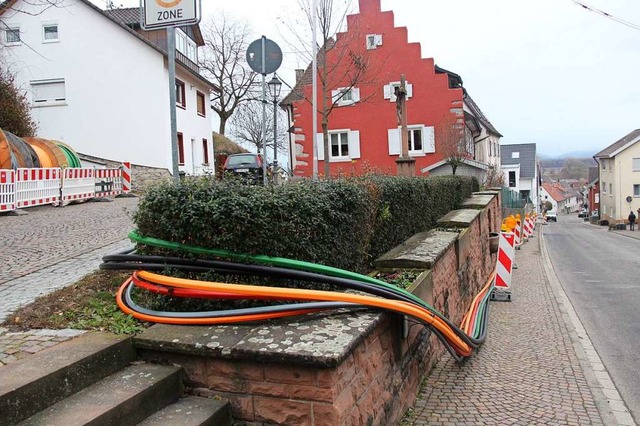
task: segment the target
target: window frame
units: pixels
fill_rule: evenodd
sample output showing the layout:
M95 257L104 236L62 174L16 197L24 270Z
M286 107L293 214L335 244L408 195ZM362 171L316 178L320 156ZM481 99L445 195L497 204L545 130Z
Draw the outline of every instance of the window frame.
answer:
M329 142L330 146L329 153L330 161L350 160L349 151L349 131L345 130L339 131L329 132ZM335 135L338 139L338 149L339 155L333 155L333 149L334 145L333 142L333 138ZM342 152L343 148L341 148L345 145L345 141L347 150L346 154ZM343 141L342 135L346 136Z
M42 43L56 43L60 42L59 24L56 22L44 22L46 23L42 23ZM47 39L46 36L46 28L53 27L55 26L56 30L56 38L54 39Z
M508 186L509 188L513 188L517 187L517 178L516 171L510 170L512 171L508 171L507 177L508 181ZM513 185L511 185L511 175L513 172Z
M66 82L64 78L56 78L58 79L35 80L30 81L31 97L31 103L32 107L41 107L52 106L67 105L66 88ZM62 84L63 97L59 98L49 99L36 99L36 89L34 89L34 86L43 86L47 85L60 84Z
M177 134L178 156L178 164L179 166L183 166L185 165L185 161L184 142L183 133L179 132Z
M632 158L632 171L635 172L640 172L640 158Z
M204 93L197 90L196 91L196 110L198 115L202 117L206 117L206 98ZM202 100L202 113L200 110L200 100Z
M183 109L186 109L187 105L186 100L186 87L185 82L182 81L177 78L175 79L176 93L176 106L177 106Z
M22 44L20 26L17 26L7 25L4 30L4 36L5 46L17 46ZM9 41L9 34L17 35L17 40L13 41Z
M205 138L202 139L203 160L203 165L205 166L209 166L209 151L208 140Z
M418 126L414 127L410 126L407 126L408 136L408 152L411 157L412 153L414 156L416 155L425 154L425 146L423 130L424 126ZM421 145L420 149L415 149L414 142L413 137L416 131L420 134L420 141Z

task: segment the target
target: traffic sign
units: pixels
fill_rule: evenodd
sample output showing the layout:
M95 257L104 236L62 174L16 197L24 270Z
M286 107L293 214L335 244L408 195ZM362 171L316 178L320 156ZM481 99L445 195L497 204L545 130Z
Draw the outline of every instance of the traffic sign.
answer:
M196 24L200 22L200 6L201 8L200 0L141 0L141 24L144 29L154 29Z
M246 55L246 59L252 70L263 75L275 72L281 65L283 58L282 52L279 46L273 41L263 36L262 38L256 40L249 45ZM263 67L263 38L264 40L264 70Z

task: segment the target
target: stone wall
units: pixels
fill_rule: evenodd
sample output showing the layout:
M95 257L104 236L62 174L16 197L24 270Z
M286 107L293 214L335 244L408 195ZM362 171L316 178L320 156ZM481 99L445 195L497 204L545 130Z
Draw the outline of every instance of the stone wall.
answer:
M150 167L133 164L131 166L132 188L132 192L138 193L142 193L150 186L166 180L172 179L172 176L168 169ZM103 165L107 168L118 168L122 166L122 162L115 161L96 157L85 154L79 153L80 160L85 160L94 163Z
M231 400L234 418L240 425L394 425L415 401L422 378L444 354L445 348L427 328L406 320L400 314L360 311L326 312L256 324L196 327L155 325L134 339L142 358L152 361L176 364L185 367L189 392L204 396L219 396ZM466 203L466 209L450 213L440 221L441 229L422 235L422 245L435 238L438 248L423 256L429 270L421 275L420 287L414 291L456 323L460 322L473 297L484 285L495 265L495 256L489 255L488 232L498 230L500 222L499 194L491 193L471 197L478 205ZM405 247L396 253L403 263L411 256Z

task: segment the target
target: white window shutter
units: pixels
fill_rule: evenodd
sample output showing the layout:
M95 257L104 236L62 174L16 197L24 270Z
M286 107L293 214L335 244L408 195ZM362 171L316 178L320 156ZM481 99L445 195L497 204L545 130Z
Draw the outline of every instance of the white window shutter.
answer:
M378 46L382 46L382 35L378 34L376 34L375 37L375 45Z
M392 129L388 129L388 139L389 155L400 155L400 133L398 128L394 128Z
M359 131L349 131L348 135L349 157L352 159L356 159L361 157L360 152L360 142Z
M318 133L316 136L317 146L317 150L318 160L320 161L324 160L324 150L323 137L323 133Z
M360 99L360 92L359 88L355 88L355 87L351 89L352 95L352 101L354 102L358 102Z
M390 84L383 86L384 98L385 99L390 99L392 94L392 87Z
M412 85L407 83L406 86L407 98L411 98L413 96Z
M423 142L423 148L426 153L436 153L435 146L435 138L434 127L430 126L423 126L422 130Z
M332 103L334 103L337 101L341 94L341 91L337 89L336 90L332 90L331 93L332 99Z

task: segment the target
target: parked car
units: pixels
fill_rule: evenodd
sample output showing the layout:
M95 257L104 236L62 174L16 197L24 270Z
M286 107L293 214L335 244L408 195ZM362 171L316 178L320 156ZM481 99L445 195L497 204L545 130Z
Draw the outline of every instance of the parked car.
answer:
M243 153L239 154L233 154L228 156L223 167L223 178L235 176L252 183L261 184L263 181L263 159L260 154L250 153Z
M584 209L578 212L578 218L581 218L588 217L588 211L585 209Z
M546 216L547 221L552 221L557 222L557 212L554 210L550 210L545 213L545 218Z

